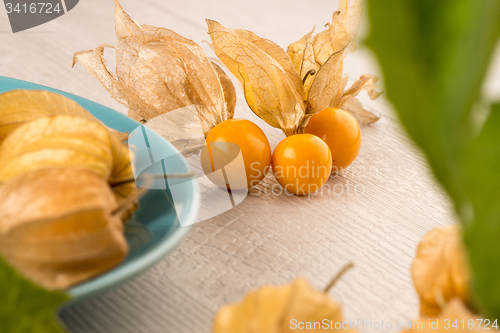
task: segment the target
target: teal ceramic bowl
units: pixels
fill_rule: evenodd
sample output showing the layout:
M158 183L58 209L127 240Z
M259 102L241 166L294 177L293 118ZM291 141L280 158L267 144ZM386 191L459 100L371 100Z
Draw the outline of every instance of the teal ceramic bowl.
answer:
M190 226L196 219L200 204L200 196L197 180L189 179L176 186L175 207L168 186L162 190L151 190L140 199L140 208L125 225L125 234L131 251L123 263L109 271L97 277L80 284L70 289L69 294L77 301L102 292L114 287L140 274L163 258L180 243L190 230ZM106 125L122 132L131 132L141 126L138 122L122 114L104 106L80 97L36 84L0 76L0 94L7 91L19 89L38 90L45 90L58 93L70 98L78 103ZM160 146L166 156L170 156L168 160L168 169L164 172L186 172L190 170L189 165L180 153L168 142L155 133L148 133L149 138L154 140L156 146ZM185 227L181 227L179 221L183 221Z

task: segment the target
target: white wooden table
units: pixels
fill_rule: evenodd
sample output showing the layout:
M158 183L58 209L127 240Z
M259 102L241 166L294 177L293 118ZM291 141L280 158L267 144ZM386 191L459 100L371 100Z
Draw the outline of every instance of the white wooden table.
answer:
M280 285L299 275L306 277L315 288L322 288L344 263L351 261L356 265L333 289L329 295L343 304L347 319L365 319L373 322L390 321L394 323L414 319L418 313L418 301L411 281L410 268L417 244L427 231L437 226L454 222L455 216L446 197L431 175L422 154L411 144L384 97L372 102L365 95L360 99L369 108L384 115L376 125L363 128L363 145L359 157L353 166L327 182L331 192L309 198L270 194L250 195L239 206L211 220L196 224L184 242L161 262L141 276L111 291L65 310L60 316L70 332L147 332L202 333L209 332L214 314L221 305L241 300L245 293L267 283ZM0 9L0 75L26 80L74 93L126 113L126 108L112 99L101 85L79 65L71 68L73 52L95 47L104 42L115 44L113 1L85 0L63 17L25 32L11 34L5 10ZM122 0L123 8L139 22L169 28L199 43L209 39L204 19L209 18L217 20L227 27L248 29L285 47L308 32L315 24L319 31L337 8L337 1L318 0L304 1L272 0L140 1ZM346 59L345 68L352 81L364 73L378 73L377 65L369 50L361 48ZM251 119L264 129L274 147L283 137L280 131L271 128L258 119L248 108L240 90L236 116ZM215 56L206 44L201 43L210 56ZM272 177L267 177L268 187L275 183Z

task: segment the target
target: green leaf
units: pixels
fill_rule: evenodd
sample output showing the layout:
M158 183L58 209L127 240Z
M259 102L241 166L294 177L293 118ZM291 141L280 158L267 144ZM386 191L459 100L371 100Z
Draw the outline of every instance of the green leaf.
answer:
M371 26L371 34L367 43L375 52L380 62L386 85L386 94L396 108L403 124L412 138L424 151L437 178L449 193L462 220L468 222L465 239L470 253L470 260L475 276L475 291L481 303L495 318L500 316L500 270L499 241L500 215L494 215L494 203L500 208L500 192L494 190L493 185L498 183L492 166L497 155L491 155L500 142L492 133L500 131L500 125L492 115L478 138L471 124L473 106L480 98L481 89L495 46L500 34L500 0L407 0L401 1L377 0L370 1L368 9ZM478 168L479 161L487 163Z
M476 276L475 283L475 291L493 318L497 318L500 313L500 257L499 253L500 227L500 104L495 104L479 136L466 147L463 156L463 185L467 192L472 210L471 224L466 223L465 240L468 247L472 268Z
M70 298L69 296L60 292L54 292L46 290L34 284L21 276L15 271L0 257L0 331L7 333L23 333L27 332L34 333L55 333L64 331L59 325L56 316L56 311L61 304Z

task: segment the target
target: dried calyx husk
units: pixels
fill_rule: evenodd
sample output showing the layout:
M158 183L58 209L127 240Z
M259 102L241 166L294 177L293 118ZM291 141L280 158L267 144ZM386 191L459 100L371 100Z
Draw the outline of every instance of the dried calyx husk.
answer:
M128 146L122 142L123 136L117 133L110 132L101 124L97 121L78 116L66 115L56 115L37 118L20 126L8 135L0 147L0 184L32 170L50 167L66 167L85 168L91 170L109 183L119 204L129 196L134 194L137 190L134 178ZM137 208L137 202L132 205L122 214L121 218L126 221Z
M37 169L27 172L12 179L0 187L0 253L11 265L23 275L46 288L53 289L64 289L102 273L120 263L127 256L128 246L123 233L123 225L117 213L112 212L118 207L116 200L107 183L97 174L86 168L55 168Z
M248 293L242 302L221 307L214 318L213 333L258 333L262 332L275 333L293 332L298 328L291 325L293 321L304 323L304 328L308 330L318 328L306 325L316 322L322 322L326 319L329 324L344 323L344 319L341 305L331 299L328 295L329 291L347 270L351 268L353 264L348 264L332 279L322 292L314 290L304 278L298 277L291 283L279 286L264 285L257 290ZM351 332L358 332L350 327L339 328L334 326L328 328Z
M327 107L341 108L351 113L362 124L368 124L377 121L379 117L363 109L361 104L355 97L365 89L373 100L381 94L375 91L378 77L366 74L346 90L347 78L343 73L343 61L347 54L356 49L355 41L361 21L362 4L361 0L341 0L339 7L339 11L335 12L331 23L327 24L327 29L313 37L312 31L288 47L287 53L272 41L260 37L249 31L237 29L228 29L215 21L207 20L208 28L216 55L242 83L247 103L253 112L272 126L282 129L287 135L301 133L306 125L309 117Z
M417 249L417 253L412 266L412 274L415 287L420 299L420 313L424 316L434 316L438 315L448 302L454 298L460 298L467 306L471 302L470 289L471 278L467 260L465 247L462 241L461 229L455 225L448 226L440 227L432 230L422 239Z
M92 76L98 79L114 99L130 108L129 115L137 119L149 120L171 111L192 105L196 106L201 126L205 135L219 123L233 117L236 99L233 85L225 73L215 64L211 62L201 47L192 41L170 30L146 25L140 25L127 14L116 0L115 27L118 43L116 47L116 74L106 67L104 57L104 48L113 46L104 44L94 49L75 53L73 63L80 62Z
M0 94L0 143L13 131L18 127L25 123L42 116L64 115L71 115L78 116L89 119L95 119L91 114L74 101L59 94L47 91L35 90L13 90Z
M113 161L108 182L116 198L118 205L121 205L131 197L136 196L138 189L135 178L133 173L131 152L128 146L125 142L129 136L118 133L111 132L110 135L111 142L112 160ZM128 207L124 210L122 212L120 216L123 222L128 221L136 210L140 207L137 199L134 199Z
M448 302L439 316L433 317L422 317L417 321L413 321L411 328L405 330L400 333L440 333L448 332L451 330L459 332L468 332L472 333L477 332L489 332L493 330L490 328L496 324L473 313L467 307L460 298L454 298Z
M295 331L291 325L293 321L305 323L321 322L325 319L334 323L345 321L343 315L341 305L332 300L324 293L315 290L302 278L297 278L292 283L280 286L263 286L256 291L250 292L241 303L225 306L219 309L214 320L213 333L231 333L235 332L248 333L260 332L277 333L291 332ZM342 331L357 332L352 329L345 329Z

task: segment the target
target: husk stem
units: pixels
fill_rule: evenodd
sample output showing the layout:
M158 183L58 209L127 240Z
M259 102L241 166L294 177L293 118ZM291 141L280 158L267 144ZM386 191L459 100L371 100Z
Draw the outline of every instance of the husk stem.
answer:
M311 75L312 76L316 74L316 70L314 69L312 69L308 71L304 76L302 81L304 85L309 75Z
M353 267L354 267L354 263L350 262L349 263L342 267L338 273L332 279L323 290L323 293L328 293L331 289L342 277L347 271Z

